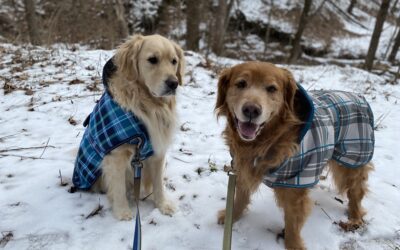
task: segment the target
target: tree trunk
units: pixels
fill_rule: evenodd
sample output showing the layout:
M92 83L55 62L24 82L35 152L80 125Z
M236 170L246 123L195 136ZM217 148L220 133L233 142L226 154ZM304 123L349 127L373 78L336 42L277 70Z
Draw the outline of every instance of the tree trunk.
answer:
M392 6L391 11L392 14L394 14L397 8L397 6L398 0L395 0L395 1Z
M117 25L118 29L117 31L120 38L123 39L127 37L128 35L128 27L125 16L125 8L122 0L116 0L114 3L114 10L117 20Z
M292 44L292 50L289 59L289 64L295 63L299 57L301 52L301 43L300 45L302 35L304 30L306 27L308 20L309 15L308 15L311 8L312 2L312 0L305 0L304 3L304 7L300 18L299 25Z
M212 51L217 55L221 55L223 50L223 44L226 31L227 28L229 23L229 16L233 3L234 0L230 0L228 4L228 0L219 0L218 3L218 7L216 15L216 20L213 31L213 38Z
M274 0L271 0L270 6L270 10L268 14L268 22L264 39L264 54L263 52L264 57L266 57L267 51L267 46L269 42L270 33L271 27L271 22L274 6ZM262 0L263 4L269 4L263 1Z
M28 28L28 31L30 39L31 44L36 45L40 45L41 43L36 17L35 12L35 5L34 0L24 0L25 10L25 16Z
M160 35L169 36L172 28L172 24L174 16L174 11L175 13L174 6L178 6L178 1L176 0L162 0L160 6L158 10L158 24L155 24L155 29ZM155 31L151 31L152 34Z
M199 49L200 31L199 27L200 23L200 13L202 13L202 1L191 0L187 0L186 3L186 25L187 29L186 36L186 46L188 50L198 51Z
M365 62L365 68L369 71L371 71L376 51L378 47L380 37L383 27L388 11L390 3L390 0L382 0L381 6L377 16L374 30L371 38L369 47Z
M400 29L397 33L394 44L392 48L391 52L388 58L388 59L390 62L394 62L395 59L399 48L400 46Z
M347 12L350 14L352 14L353 9L356 4L357 4L357 0L351 0L350 4L347 9Z

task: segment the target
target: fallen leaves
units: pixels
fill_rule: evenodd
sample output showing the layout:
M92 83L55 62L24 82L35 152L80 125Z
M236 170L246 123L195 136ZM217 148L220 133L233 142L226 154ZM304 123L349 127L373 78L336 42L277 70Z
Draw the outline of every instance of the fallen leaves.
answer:
M68 119L68 121L71 125L75 126L79 123L72 117L74 116L70 116Z
M68 82L70 83L67 84L72 85L78 84L82 84L85 82L77 78L76 78L74 79Z
M14 236L12 231L7 231L5 232L1 232L2 236L2 238L0 240L0 247L2 247L2 248L6 246L9 241L11 241Z

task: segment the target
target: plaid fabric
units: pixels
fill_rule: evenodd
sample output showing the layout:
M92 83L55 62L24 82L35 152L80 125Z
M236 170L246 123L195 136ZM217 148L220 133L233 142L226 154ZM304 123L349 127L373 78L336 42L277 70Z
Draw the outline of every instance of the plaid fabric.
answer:
M363 96L341 91L310 91L310 95L298 84L299 91L298 92L305 100L310 109L305 125L301 132L300 137L299 152L285 161L279 166L270 171L265 174L263 182L270 187L309 187L314 185L319 181L319 177L328 161L332 159L345 166L351 168L359 167L367 163L372 159L374 148L373 114L369 105Z
M140 157L143 160L152 155L153 151L149 136L144 125L133 113L125 111L115 102L107 91L106 91L101 98L90 115L89 122L82 139L77 157L75 163L75 167L73 175L73 182L76 188L85 189L90 188L101 174L101 170L100 166L104 156L119 146L126 143L137 145L139 142L138 136L141 138Z

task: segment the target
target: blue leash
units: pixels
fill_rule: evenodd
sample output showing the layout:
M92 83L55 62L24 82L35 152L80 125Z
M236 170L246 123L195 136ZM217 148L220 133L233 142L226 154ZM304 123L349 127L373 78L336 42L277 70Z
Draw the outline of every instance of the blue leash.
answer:
M139 208L140 192L141 172L143 165L143 164L140 159L140 150L141 140L139 137L139 144L138 142L135 155L131 161L131 165L133 169L134 173L134 197L136 205L137 210L136 217L134 234L133 245L133 250L140 250L141 248L141 224Z

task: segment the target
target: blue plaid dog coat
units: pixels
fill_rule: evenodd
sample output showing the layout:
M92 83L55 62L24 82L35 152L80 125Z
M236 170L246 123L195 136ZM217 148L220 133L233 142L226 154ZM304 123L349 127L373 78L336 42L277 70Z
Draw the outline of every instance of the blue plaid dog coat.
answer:
M372 110L364 97L352 93L340 91L310 91L309 95L299 84L297 94L302 101L302 103L308 110L306 121L303 128L300 133L300 140L298 153L287 159L279 166L264 174L263 182L270 187L310 187L314 185L319 181L319 177L328 161L332 159L344 166L351 168L356 168L367 164L372 158L374 150L374 122Z
M72 179L75 187L81 189L89 189L101 174L101 163L105 155L106 155L119 146L126 143L136 145L141 141L140 146L140 159L144 160L153 154L153 150L148 133L143 123L131 112L127 111L122 108L114 101L107 88L107 79L115 68L110 59L103 69L103 83L106 89L101 98L88 118L90 119L84 122L88 125L81 140L80 146L76 160Z

